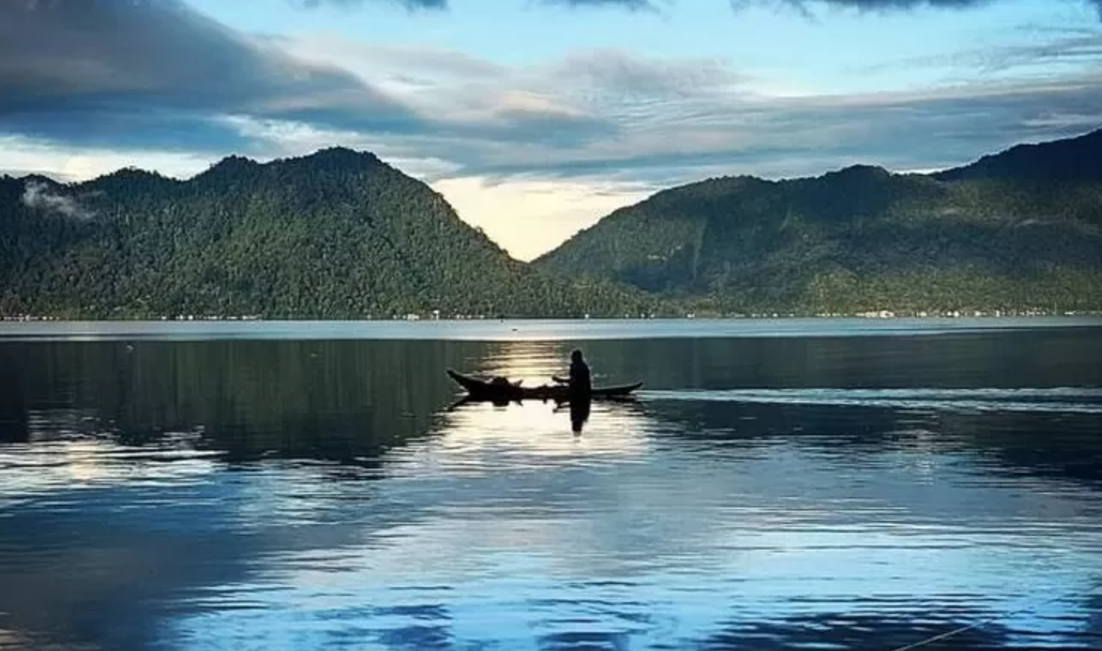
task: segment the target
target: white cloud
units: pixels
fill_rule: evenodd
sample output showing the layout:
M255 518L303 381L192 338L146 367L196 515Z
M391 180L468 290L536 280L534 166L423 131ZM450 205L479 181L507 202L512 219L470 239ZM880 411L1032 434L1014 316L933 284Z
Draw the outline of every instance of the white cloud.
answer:
M57 192L46 182L35 180L28 180L25 184L21 201L27 207L76 219L90 219L95 216L95 212L82 205L78 198L70 196Z
M122 151L103 148L71 148L63 145L18 136L0 135L0 162L3 168L14 174L42 174L62 182L87 180L130 166L159 172L166 176L181 179L188 178L206 169L212 163L210 155L182 152L152 151Z
M782 78L752 74L718 58L662 58L616 50L583 50L524 66L499 64L448 50L356 44L335 35L314 34L279 40L296 57L345 68L415 107L420 114L472 128L418 136L402 135L388 140L454 163L460 176L504 179L512 176L630 181L670 185L714 174L741 173L774 176L825 172L833 165L861 162L909 169L959 164L1030 137L1061 137L1086 126L1087 107L1100 98L1095 74L1077 72L1051 77L1025 76L884 92L841 93L795 85ZM1055 56L1071 47L1056 33L1050 49L1034 45L1024 49L1039 56ZM519 114L535 118L505 135L489 126L504 124Z

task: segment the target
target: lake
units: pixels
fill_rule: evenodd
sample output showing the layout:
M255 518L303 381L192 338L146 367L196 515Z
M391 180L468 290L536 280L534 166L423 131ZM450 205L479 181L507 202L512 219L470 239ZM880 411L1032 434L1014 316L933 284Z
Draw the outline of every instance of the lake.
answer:
M358 650L733 649L1102 649L1102 321L1097 319L747 320L719 321L316 323L221 322L155 323L0 323L0 649L354 649ZM564 371L574 347L584 349L598 385L645 381L636 401L594 403L580 434L572 431L570 410L550 403L453 406L460 394L443 370L507 375L535 386Z

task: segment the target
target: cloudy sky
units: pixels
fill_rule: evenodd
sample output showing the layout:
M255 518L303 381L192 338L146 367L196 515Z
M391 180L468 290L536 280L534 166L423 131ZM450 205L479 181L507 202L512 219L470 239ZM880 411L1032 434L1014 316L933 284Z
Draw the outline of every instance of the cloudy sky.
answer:
M1015 143L1075 135L1102 126L1102 0L3 0L0 4L0 173L46 173L63 180L83 180L130 164L186 178L231 152L265 160L337 145L369 150L441 191L468 222L480 226L516 257L531 258L612 210L664 187L713 175L748 173L768 177L809 175L861 161L898 170L923 170L959 164Z

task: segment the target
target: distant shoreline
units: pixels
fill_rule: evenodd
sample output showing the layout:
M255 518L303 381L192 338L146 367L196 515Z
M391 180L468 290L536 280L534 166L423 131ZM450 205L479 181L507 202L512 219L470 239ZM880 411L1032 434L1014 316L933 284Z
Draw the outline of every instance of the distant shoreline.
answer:
M982 319L986 320L1071 319L1102 316L1101 310L1094 310L1058 312L1002 311L991 313L971 311L907 313L880 313L830 314L784 314L778 313L758 314L659 316L604 316L600 317L554 316L539 317L521 316L490 317L486 316L456 317L408 316L355 318L349 317L277 317L269 318L256 316L149 318L66 318L50 316L0 316L0 323L56 323L60 324L109 323L175 324L196 323L339 323L397 324L402 323L440 323L445 324L520 322L624 322L713 321L819 320L823 321L856 319L873 321L896 320L924 320L929 321Z
M127 320L93 321L0 321L0 344L41 342L233 341L414 340L508 342L662 339L757 338L887 337L931 336L1089 328L1102 328L1102 315L1071 316L920 318L803 317L751 318L580 319L384 320L353 320L149 321Z

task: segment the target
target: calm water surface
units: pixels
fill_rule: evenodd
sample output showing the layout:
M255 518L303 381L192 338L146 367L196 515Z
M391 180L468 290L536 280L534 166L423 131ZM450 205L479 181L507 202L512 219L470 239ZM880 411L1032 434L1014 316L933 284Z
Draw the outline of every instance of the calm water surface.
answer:
M1085 321L1001 322L990 320L947 323L823 321L630 324L507 323L362 326L354 324L0 324L0 649L861 649L889 651L968 626L921 649L1102 649L1102 325ZM512 406L452 405L458 395L443 369L506 374L536 385L562 370L572 347L584 347L600 384L645 380L637 402L594 404L582 434L572 433L569 410L538 402Z

